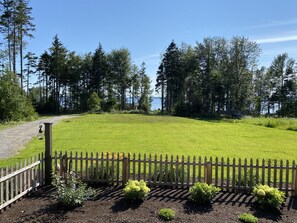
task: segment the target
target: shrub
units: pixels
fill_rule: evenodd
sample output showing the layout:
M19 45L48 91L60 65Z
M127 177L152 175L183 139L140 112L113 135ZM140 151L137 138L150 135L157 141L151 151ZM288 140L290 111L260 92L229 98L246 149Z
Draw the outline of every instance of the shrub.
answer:
M150 191L150 188L146 186L146 184L143 180L139 181L135 180L129 180L126 185L123 191L124 191L124 197L129 200L131 201L135 201L144 200L148 195Z
M256 197L258 203L264 208L278 208L285 200L285 198L284 193L275 188L271 187L270 187L267 185L260 185L262 184L255 186L252 192L252 195Z
M195 183L190 189L190 199L194 202L200 204L202 204L209 203L212 198L220 191L220 189L214 186L203 183L197 182L199 183Z
M238 178L238 174L236 177L236 183L235 181L236 186L246 186L244 187L252 186L252 187L256 186L257 182L258 182L261 181L261 177L259 175L258 177L258 181L257 181L256 176L256 175L253 171L252 174L250 170L247 170L246 174L246 178L244 178L244 173L241 174L241 178L239 180Z
M173 220L175 217L175 213L172 209L168 208L162 208L159 212L159 214L158 214L160 218L164 220L169 221Z
M241 220L242 222L249 223L258 223L258 218L251 214L246 213L242 213L241 215L240 213L239 220Z
M168 165L167 168L164 164L162 167L162 171L159 164L154 171L157 174L153 174L153 175L151 178L152 181L156 181L169 182L182 182L183 176L183 174L185 179L187 175L187 173L186 169L183 169L182 166L175 167L177 166L173 165L173 166Z
M112 181L117 175L117 166L119 166L115 163L114 165L111 165L111 162L109 166L108 167L106 163L103 163L103 165L100 163L98 163L98 169L94 164L93 169L90 165L88 171L91 179L100 180L108 183Z
M95 191L91 188L87 188L86 184L83 183L76 178L73 171L69 171L71 172L67 173L65 179L59 175L53 174L53 186L57 189L53 196L56 200L57 199L59 203L66 207L75 207L80 205L86 200L90 199L95 193Z

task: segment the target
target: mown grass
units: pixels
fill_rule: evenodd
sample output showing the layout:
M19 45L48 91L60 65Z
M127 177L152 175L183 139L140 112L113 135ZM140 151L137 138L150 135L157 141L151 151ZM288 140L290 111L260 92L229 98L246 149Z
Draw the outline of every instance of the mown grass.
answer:
M279 159L297 160L296 146L297 138L297 132L265 127L243 122L237 122L233 123L202 120L197 120L185 118L166 116L152 116L128 114L93 114L62 121L61 123L53 126L53 150L61 151L104 152L120 152L162 154L216 157L246 158L273 159L281 160ZM44 151L44 141L34 139L18 155L10 159L0 161L0 165L11 164L35 154Z

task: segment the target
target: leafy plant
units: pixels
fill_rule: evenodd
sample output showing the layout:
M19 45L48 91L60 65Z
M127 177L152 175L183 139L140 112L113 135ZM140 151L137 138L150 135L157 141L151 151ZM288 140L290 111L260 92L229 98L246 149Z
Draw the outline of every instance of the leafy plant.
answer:
M250 170L247 170L246 174L246 178L242 172L241 177L242 178L238 179L238 175L236 176L236 180L237 179L235 184L238 186L246 186L244 187L252 186L252 187L256 185L257 183L258 182L261 181L261 179L262 178L258 177L258 181L257 180L256 174L253 171L252 174Z
M252 195L256 197L258 203L264 208L278 208L285 200L285 198L284 193L275 188L271 187L270 187L267 185L260 185L262 184L255 186L252 192Z
M239 220L243 221L241 222L250 223L258 223L258 218L251 214L245 213L243 213L239 215Z
M139 181L135 180L129 180L126 185L123 191L124 191L124 197L129 200L131 201L135 201L144 200L148 195L150 191L150 188L146 186L146 183L142 180Z
M163 165L161 169L160 165L157 165L153 175L151 178L152 181L156 181L169 182L182 182L183 176L186 177L187 175L187 174L186 170L181 167L183 166L179 166L173 165L174 166L169 165L167 166Z
M74 172L70 171L71 172L67 173L65 179L61 176L54 174L53 175L53 186L57 189L53 196L56 199L64 206L67 207L75 207L80 205L86 200L90 199L95 193L94 189L86 187L88 186L76 178Z
M198 204L202 204L209 203L212 198L220 191L220 189L212 185L209 185L205 183L196 182L190 189L190 199L194 202Z
M164 220L169 221L173 220L175 217L175 213L172 209L168 208L162 208L161 210L160 208L159 214L158 214L160 218Z

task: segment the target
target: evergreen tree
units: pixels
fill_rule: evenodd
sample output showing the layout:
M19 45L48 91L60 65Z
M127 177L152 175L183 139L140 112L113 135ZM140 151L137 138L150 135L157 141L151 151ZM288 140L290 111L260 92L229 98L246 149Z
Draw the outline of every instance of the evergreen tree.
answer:
M25 56L24 58L27 60L27 63L25 64L26 68L25 67L24 71L26 74L26 91L27 97L29 96L29 92L30 80L31 75L35 73L36 71L37 66L36 61L39 58L37 57L36 57L34 53L30 52L28 52Z
M54 109L55 112L58 113L60 112L60 98L61 88L64 87L66 88L67 84L66 66L67 56L67 50L60 41L57 35L56 35L52 44L52 46L50 49L50 71L50 78L53 82L52 97Z
M138 103L139 105L139 110L143 110L146 114L147 113L150 111L151 105L151 100L152 102L151 95L152 92L150 88L150 83L151 83L150 79L147 75L145 69L146 71L145 63L143 62L141 66L140 75L140 98Z
M107 57L103 49L101 44L100 43L97 49L96 49L94 54L92 58L92 66L90 80L90 91L93 91L97 93L100 98L104 98L105 93L106 89L106 81L108 73L109 70L108 65Z
M21 87L23 87L23 51L25 44L24 37L28 37L32 38L33 36L31 32L35 30L35 26L32 22L33 18L31 17L32 9L32 8L28 6L28 1L24 0L17 0L16 11L16 17L17 35L19 47L20 61L20 69Z
M120 100L120 109L125 111L126 107L126 92L128 88L129 90L129 85L131 82L129 78L129 75L131 71L131 58L130 53L128 49L122 48L123 49L116 50L112 50L112 51L109 56L109 61L111 72L112 77L114 81L113 84L118 97Z

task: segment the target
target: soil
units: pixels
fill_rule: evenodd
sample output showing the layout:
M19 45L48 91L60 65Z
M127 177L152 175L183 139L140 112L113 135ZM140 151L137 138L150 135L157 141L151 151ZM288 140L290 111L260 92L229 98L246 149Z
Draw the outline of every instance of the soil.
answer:
M260 223L276 222L281 223L297 223L297 197L288 197L284 205L278 210L261 210L255 203L254 198L246 194L241 194L222 192L215 197L210 205L198 206L188 201L189 195L187 189L169 189L153 188L148 199L141 203L133 204L126 201L123 197L121 188L101 188L97 189L98 193L95 199L91 201L87 201L81 206L71 210L64 209L50 196L54 189L48 188L43 188L24 198L4 210L0 215L0 223L19 223L24 222L35 223L39 222L46 223L58 222L69 223L77 223L82 222L86 223L105 222L163 222L158 216L158 211L162 208L172 208L176 213L176 218L171 222L182 222L225 223L239 222L238 215L245 212L253 214L258 217Z

